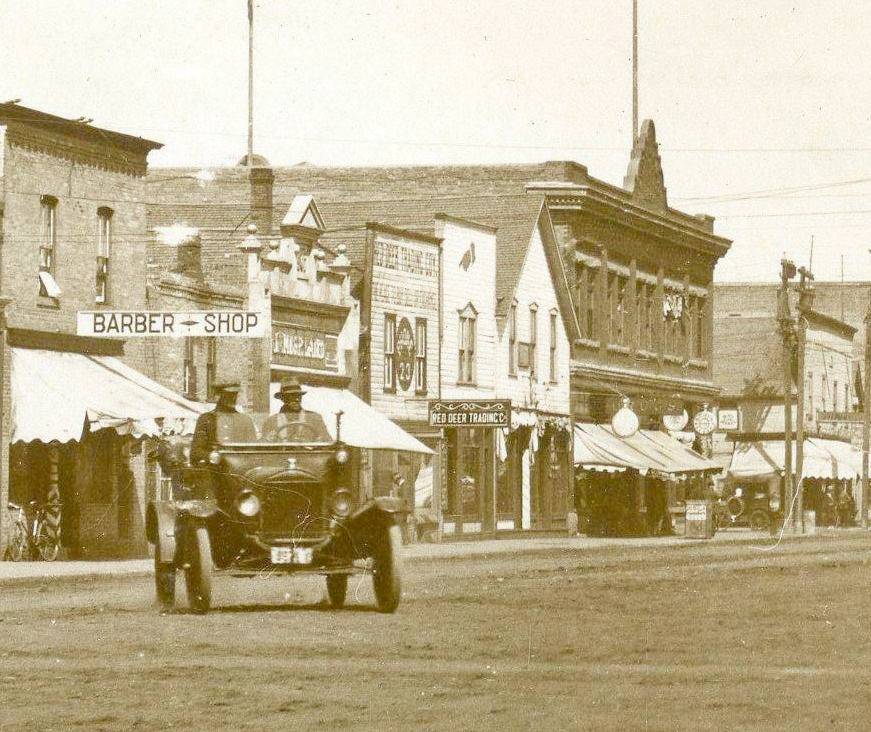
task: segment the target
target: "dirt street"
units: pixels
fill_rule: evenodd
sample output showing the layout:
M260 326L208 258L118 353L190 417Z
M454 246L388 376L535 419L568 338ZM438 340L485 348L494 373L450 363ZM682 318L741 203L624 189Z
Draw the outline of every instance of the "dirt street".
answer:
M139 729L466 729L868 729L871 706L871 643L867 616L870 537L857 532L788 542L771 552L749 543L552 551L512 556L407 563L404 601L395 616L374 613L369 579L349 587L350 607L339 612L326 609L322 579L215 579L215 610L205 617L182 613L162 617L154 608L151 578L59 581L0 586L0 730Z

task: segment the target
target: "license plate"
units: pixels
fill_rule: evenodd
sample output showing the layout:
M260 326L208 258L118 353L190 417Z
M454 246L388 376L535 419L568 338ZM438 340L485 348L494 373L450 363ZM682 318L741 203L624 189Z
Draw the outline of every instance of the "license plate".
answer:
M312 560L312 548L308 547L289 547L281 546L279 547L271 547L271 560L272 564L311 564Z

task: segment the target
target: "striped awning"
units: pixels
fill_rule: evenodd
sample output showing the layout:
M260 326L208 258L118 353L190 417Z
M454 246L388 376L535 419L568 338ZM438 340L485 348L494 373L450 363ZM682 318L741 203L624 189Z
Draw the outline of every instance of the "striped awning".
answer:
M721 468L715 463L704 458L666 433L652 430L640 430L630 437L619 437L610 426L587 423L576 423L574 431L574 462L576 466L587 470L615 472L631 469L645 475L651 471L666 477L674 477L703 472L720 472Z
M183 432L192 427L200 413L213 408L184 398L113 357L47 350L12 347L11 354L12 442L67 442L81 439L88 432L108 428L136 437L161 435L165 424L170 431Z

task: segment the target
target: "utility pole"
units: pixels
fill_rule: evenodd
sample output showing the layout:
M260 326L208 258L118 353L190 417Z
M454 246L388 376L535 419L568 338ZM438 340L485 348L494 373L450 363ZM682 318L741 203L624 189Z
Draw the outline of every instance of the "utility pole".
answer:
M780 310L779 317L783 345L784 409L784 490L783 504L785 520L793 506L792 430L792 345L795 336L789 301L789 281L795 276L797 271L794 263L782 258L781 265Z
M632 140L631 149L634 149L635 144L638 133L638 119L639 115L638 94L638 0L633 0L633 14L632 18L633 26L632 65Z
M871 368L871 298L869 303L865 318L865 340L863 397L863 430L862 453L862 483L858 501L861 525L864 528L868 528L868 515L867 504L869 496L869 445L871 433L871 378L869 378L869 368Z
M249 172L253 165L253 107L254 103L253 94L254 32L254 0L248 0L249 43L248 64L248 136L247 159L247 165ZM263 232L268 235L270 232Z
M796 351L797 373L796 381L797 391L796 414L796 457L795 464L796 486L796 511L794 517L794 526L800 527L800 531L804 534L803 481L803 452L805 432L805 366L807 322L806 313L812 309L814 296L813 286L808 283L814 279L809 269L802 267L798 269L800 277L799 286L798 317L796 339Z

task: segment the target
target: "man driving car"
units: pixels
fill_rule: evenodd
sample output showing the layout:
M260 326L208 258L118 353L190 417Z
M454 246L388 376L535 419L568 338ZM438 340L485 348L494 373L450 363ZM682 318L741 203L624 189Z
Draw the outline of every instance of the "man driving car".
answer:
M331 439L324 422L319 414L302 408L303 389L295 379L291 378L283 383L275 395L283 403L279 413L271 416L264 422L262 431L264 439L275 441L327 441Z

